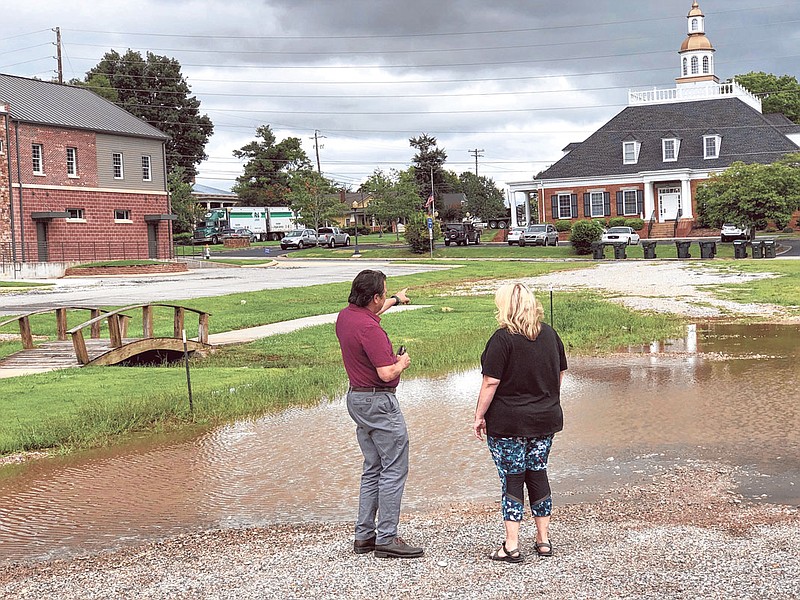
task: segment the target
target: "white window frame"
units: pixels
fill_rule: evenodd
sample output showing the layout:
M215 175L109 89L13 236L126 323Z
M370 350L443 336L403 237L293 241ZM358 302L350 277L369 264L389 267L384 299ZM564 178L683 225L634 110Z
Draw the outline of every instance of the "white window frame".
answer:
M572 194L568 193L562 193L558 195L559 219L572 219ZM566 214L564 213L563 204L564 199L566 199L567 205Z
M129 209L114 209L114 223L132 223L131 215Z
M703 74L709 74L711 71L711 66L710 57L708 56L704 56L702 60L702 70Z
M68 208L64 210L71 215L66 219L67 222L80 223L86 223L85 214L85 210L82 208Z
M678 159L680 147L680 140L677 138L662 138L662 158L663 162L676 162ZM669 148L672 152L672 156L669 156Z
M641 146L641 142L635 141L624 141L623 144L623 164L637 164L639 156ZM633 150L632 151L632 159L629 155L629 149Z
M43 144L32 144L31 148L32 166L32 170L34 175L42 176L45 175L44 169L43 158L44 153L43 148Z
M590 215L592 218L601 217L605 217L605 193L602 191L590 191L589 193L590 197L589 201L590 211ZM599 213L595 211L595 203L599 198Z
M704 135L703 138L703 145L704 159L715 159L719 158L721 142L721 135ZM714 145L713 152L709 152L709 142L713 140Z
M623 199L623 216L637 215L639 214L638 209L638 189L622 189ZM628 209L628 202L632 200L633 209L631 210Z
M5 152L4 148L5 148L3 139L0 139L0 154L4 154Z
M78 165L77 148L73 147L66 147L66 168L68 177L73 178L78 178Z
M119 180L124 179L124 167L123 154L119 152L114 152L116 153L112 153L112 173L114 178Z
M694 75L698 75L700 72L699 59L697 56L693 56L690 61L691 67L691 74Z
M147 182L152 181L152 163L150 155L142 155L141 159L142 165L142 180Z
M688 60L685 56L682 61L682 72L683 76L687 76L688 74Z

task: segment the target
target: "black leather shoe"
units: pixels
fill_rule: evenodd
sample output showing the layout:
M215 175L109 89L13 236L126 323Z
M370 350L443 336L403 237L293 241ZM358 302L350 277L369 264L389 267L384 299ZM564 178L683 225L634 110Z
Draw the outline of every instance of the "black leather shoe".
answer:
M373 536L365 540L355 540L353 546L354 553L359 554L367 553L372 552L375 548L375 543L377 537Z
M423 548L419 547L414 547L407 544L400 537L396 537L393 541L387 544L377 545L374 546L375 557L382 558L417 558L423 556L424 552Z

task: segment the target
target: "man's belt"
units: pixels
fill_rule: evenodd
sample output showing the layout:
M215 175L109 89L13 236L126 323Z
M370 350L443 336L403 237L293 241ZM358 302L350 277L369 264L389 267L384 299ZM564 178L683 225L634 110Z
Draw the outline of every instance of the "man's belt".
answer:
M382 393L395 393L397 387L360 387L350 386L349 391L359 392Z

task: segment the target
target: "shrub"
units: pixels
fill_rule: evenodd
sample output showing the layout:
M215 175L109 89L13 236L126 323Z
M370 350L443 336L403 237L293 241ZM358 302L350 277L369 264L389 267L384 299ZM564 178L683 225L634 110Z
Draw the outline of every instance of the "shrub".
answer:
M412 253L421 254L428 252L430 247L429 235L427 225L427 216L422 212L414 214L409 218L405 229L404 236L409 248ZM441 230L438 221L434 220L433 225L433 239L436 240L441 236Z
M788 227L784 227L782 231L783 233L790 234L794 232L794 230L792 227L786 226Z
M764 232L769 233L774 233L778 231L778 230L776 227L772 226L767 226L764 230Z
M366 235L371 233L371 229L366 226L358 226L358 235ZM341 228L341 230L351 236L355 236L355 226L351 226L349 227Z
M563 232L570 231L572 227L572 220L557 220L554 225L558 232Z
M626 225L626 221L625 217L613 217L608 220L608 225L611 227L624 226Z
M630 227L636 231L641 231L644 227L644 220L640 218L630 218L624 220L624 226Z
M188 245L192 243L192 239L193 235L191 232L186 232L184 233L177 233L173 234L173 239L174 243L181 245Z
M605 229L609 227L608 221L605 219L600 218L598 219L593 219L591 222L595 224L601 228L601 229Z
M575 251L579 255L586 255L591 253L591 243L600 240L602 235L603 229L597 221L581 220L573 223L570 241Z

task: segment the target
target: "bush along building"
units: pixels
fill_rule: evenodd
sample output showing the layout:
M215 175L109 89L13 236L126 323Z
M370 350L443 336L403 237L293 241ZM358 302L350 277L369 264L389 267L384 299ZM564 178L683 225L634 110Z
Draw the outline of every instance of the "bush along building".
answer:
M0 74L0 245L0 269L19 271L36 263L71 263L114 259L169 258L173 255L171 239L171 215L165 170L165 144L168 136L114 104L83 88Z
M644 220L644 226L640 233L643 237L672 237L689 235L697 216L695 194L698 186L712 174L723 171L736 161L768 164L800 149L800 129L780 114L762 114L761 100L736 82L720 83L715 73L715 50L705 33L705 16L695 0L688 15L688 35L680 47L676 88L629 91L628 106L583 142L568 144L562 158L531 181L509 183L513 204L518 194L524 195L527 211L538 215L540 223L564 220L626 218Z

